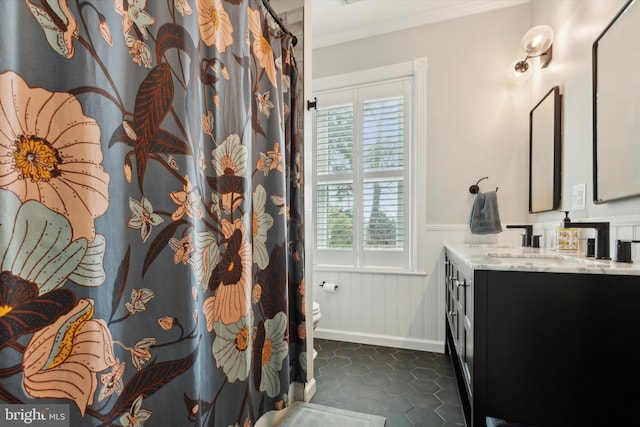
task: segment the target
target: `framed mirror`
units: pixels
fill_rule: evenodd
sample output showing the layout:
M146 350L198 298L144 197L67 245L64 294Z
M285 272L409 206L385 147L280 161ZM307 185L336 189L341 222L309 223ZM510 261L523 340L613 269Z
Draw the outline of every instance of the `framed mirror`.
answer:
M627 2L596 40L593 45L593 192L594 203L602 203L640 195L640 7L635 0Z
M546 94L530 112L529 123L529 212L534 213L555 210L559 207L561 192L561 96L559 87L555 86Z

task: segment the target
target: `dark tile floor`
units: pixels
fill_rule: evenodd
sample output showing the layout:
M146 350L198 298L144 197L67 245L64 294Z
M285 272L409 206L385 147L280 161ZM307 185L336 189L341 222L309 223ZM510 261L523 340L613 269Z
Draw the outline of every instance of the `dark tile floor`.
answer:
M320 339L314 339L314 347L319 352L314 364L317 390L311 402L338 408L383 416L386 420L386 427L402 427L406 426L425 427L443 426L448 427L465 425L452 363L448 355L428 352L409 350Z

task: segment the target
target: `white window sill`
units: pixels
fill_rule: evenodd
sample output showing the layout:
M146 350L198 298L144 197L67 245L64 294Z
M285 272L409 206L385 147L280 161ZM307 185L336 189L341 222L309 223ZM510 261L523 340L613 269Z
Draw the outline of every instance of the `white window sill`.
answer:
M324 264L320 265L313 265L313 272L339 272L350 273L373 274L395 275L416 276L427 276L427 272L412 271L407 269L393 268L367 267L357 267L334 265L329 265Z

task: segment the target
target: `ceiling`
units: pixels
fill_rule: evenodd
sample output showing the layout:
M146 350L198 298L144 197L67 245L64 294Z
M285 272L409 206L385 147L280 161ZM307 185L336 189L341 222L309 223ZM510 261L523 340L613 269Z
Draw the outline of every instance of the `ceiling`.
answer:
M318 48L413 27L512 6L529 2L529 0L311 0L312 26L312 33L313 47Z

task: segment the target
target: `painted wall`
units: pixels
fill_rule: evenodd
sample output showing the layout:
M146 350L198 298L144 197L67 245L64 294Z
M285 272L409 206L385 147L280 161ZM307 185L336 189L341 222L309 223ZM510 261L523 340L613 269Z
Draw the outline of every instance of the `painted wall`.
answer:
M416 255L418 270L427 275L364 274L325 268L314 269L315 282L326 281L340 283L339 292L327 294L314 287L314 299L320 303L323 317L316 333L318 337L339 339L437 351L442 351L444 339L443 287L439 278L442 244L448 241L496 241L496 235L481 239L468 233L467 224L474 196L467 189L482 177L489 176L480 186L484 192L499 187L498 196L503 223L520 223L527 218L527 179L529 87L509 85L505 77L507 65L520 56L519 41L529 25L529 6L525 4L389 34L313 50L313 75L314 79L409 61L422 56L427 56L427 115L418 119L427 121L427 139L416 143L427 146L426 182L417 182L417 193L426 198L426 223L417 224L418 241L425 242ZM510 232L498 238L519 238L519 234Z
M506 66L520 55L519 42L529 23L529 6L527 4L499 10L314 50L313 79L404 62L423 56L428 57L428 115L417 120L427 120L427 141L418 141L428 146L427 181L424 193L428 199L427 222L431 224L464 223L468 220L471 196L467 188L483 176L490 176L483 189L500 187L501 215L514 221L526 219L526 195L521 190L525 187L527 174L523 167L526 158L527 128L529 95L526 87L513 87L505 81Z
M426 277L358 273L325 268L314 268L315 284L323 280L339 283L341 289L333 295L314 290L314 299L321 304L323 317L315 336L439 351L444 340L444 301L442 244L447 243L520 243L519 230L508 230L496 236L480 237L469 234L467 223L473 199L467 188L481 177L490 176L480 187L484 192L499 187L498 196L502 224L533 223L537 233L544 233L544 243L551 246L555 229L563 215L559 211L528 215L528 116L530 110L553 85L560 85L564 95L563 128L563 209L571 209L571 192L575 184L587 183L586 210L572 213L574 219L608 220L612 222L611 245L618 238L640 238L640 198L598 205L592 203L591 47L593 42L626 1L622 0L534 0L526 4L380 36L313 50L313 79L407 61L420 56L428 56L428 97L427 140L417 142L427 145L427 181L417 183L427 202L427 222L418 225L425 247L417 254L420 270L427 273ZM542 23L550 25L555 31L554 56L549 68L535 71L530 81L522 86L512 86L506 80L505 73L509 63L522 58L520 39L529 28ZM635 260L640 258L636 247Z
M593 204L592 159L592 44L626 2L626 0L566 0L564 1L532 1L531 6L531 26L544 23L552 27L555 33L553 59L548 68L532 76L531 87L531 103L540 98L551 86L560 85L564 97L563 142L563 178L561 210L572 210L572 186L586 182L587 192L586 210L572 212L571 219L592 218L609 218L637 214L640 210L640 198L597 205ZM563 216L557 212L532 215L530 221L536 222L559 221Z

